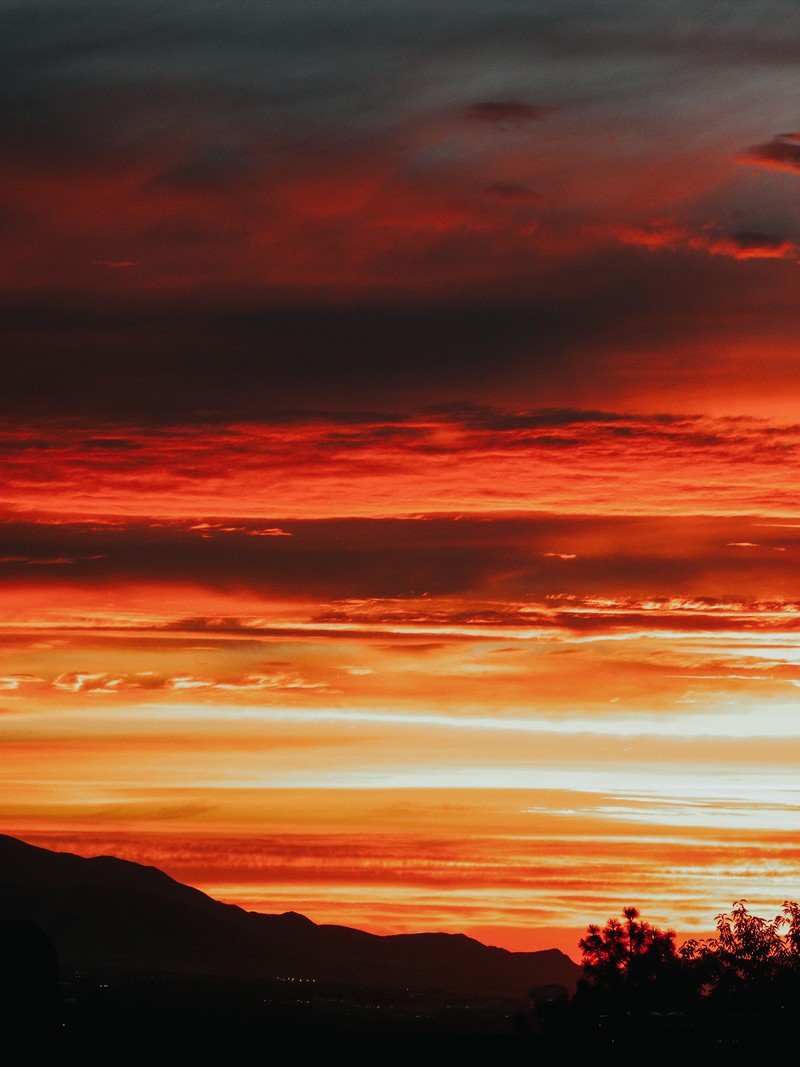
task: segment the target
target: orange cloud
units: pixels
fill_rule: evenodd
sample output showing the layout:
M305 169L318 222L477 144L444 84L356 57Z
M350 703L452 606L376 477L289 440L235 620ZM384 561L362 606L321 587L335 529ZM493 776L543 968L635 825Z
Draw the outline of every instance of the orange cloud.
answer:
M162 427L156 434L142 426L88 429L55 421L31 430L8 428L2 436L6 508L37 513L46 499L50 514L68 519L101 520L135 514L185 519L197 536L231 536L239 529L249 536L283 540L288 520L330 516L409 515L434 512L546 510L681 513L698 509L718 513L791 514L795 489L777 458L796 446L798 427L756 419L634 415L553 410L504 413L466 408L345 425L334 416L261 424ZM6 552L1 567L68 563L72 570L99 558L96 553L38 557ZM230 515L261 519L246 526L220 520ZM641 496L641 475L648 471L648 495Z
M671 223L654 222L644 226L623 226L612 230L616 239L625 244L639 245L652 249L684 249L704 252L710 255L727 257L737 260L764 259L797 259L800 251L795 243L785 238L775 235L744 231L730 234L716 233L709 229L697 229Z

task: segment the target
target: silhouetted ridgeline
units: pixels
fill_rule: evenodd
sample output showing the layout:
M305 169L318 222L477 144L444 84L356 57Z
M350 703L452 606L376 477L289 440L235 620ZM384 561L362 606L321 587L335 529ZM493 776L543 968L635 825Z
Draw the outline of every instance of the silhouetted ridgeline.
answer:
M130 1026L132 1004L140 1021L192 1028L326 1028L364 1032L380 1027L390 1015L397 1030L439 1032L451 1030L496 1031L502 1019L512 1033L514 1014L527 1005L532 987L547 987L547 996L571 996L582 969L558 950L517 954L482 944L465 936L434 933L383 937L340 926L318 925L299 914L264 915L223 904L153 868L110 857L87 858L49 851L0 834L0 918L35 927L57 953L61 982L61 1008L67 1028L100 1026L110 1029Z

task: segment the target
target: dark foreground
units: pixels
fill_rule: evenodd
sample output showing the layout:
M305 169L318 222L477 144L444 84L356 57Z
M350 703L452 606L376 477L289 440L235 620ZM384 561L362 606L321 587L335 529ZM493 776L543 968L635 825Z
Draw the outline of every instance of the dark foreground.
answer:
M20 1063L58 1063L76 1059L86 1063L158 1062L169 1056L202 1063L242 1064L289 1061L322 1062L336 1053L361 1063L432 1063L453 1055L471 1062L502 1063L578 1062L578 1058L612 1055L617 1062L642 1062L643 1057L690 1056L693 1063L714 1063L792 1047L797 1020L790 1017L686 1014L576 1018L568 1003L544 1005L452 997L439 991L375 990L290 982L249 984L213 981L108 977L77 975L60 983L56 1001L26 1018L4 1019L5 1031L21 1041Z

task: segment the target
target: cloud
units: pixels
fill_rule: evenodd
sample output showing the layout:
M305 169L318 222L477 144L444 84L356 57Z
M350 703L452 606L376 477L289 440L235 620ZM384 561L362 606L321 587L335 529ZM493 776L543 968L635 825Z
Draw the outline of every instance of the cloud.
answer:
M304 2L284 10L143 3L131 23L82 0L18 6L0 49L12 90L6 130L9 162L0 192L11 245L0 345L7 349L0 414L30 423L48 413L158 423L254 417L325 405L343 412L391 406L396 414L454 398L535 407L632 406L664 411L678 398L696 410L715 389L745 405L782 392L796 379L795 244L776 207L770 224L741 204L735 214L716 212L716 185L729 160L681 91L660 103L663 137L653 138L652 97L664 93L663 57L694 57L713 40L713 56L748 61L745 41L778 47L777 37L748 12L721 34L709 14L657 30L650 15L609 8L603 21L555 10L490 14L487 5L440 5L433 40L390 2L363 25L350 8L310 19ZM519 124L547 138L533 152L494 130ZM641 226L638 220L665 214L701 220L693 227ZM752 350L770 351L771 372L752 384ZM693 92L699 107L727 111L728 97ZM765 271L737 272L738 260L773 259ZM420 93L407 91L408 70L420 71ZM737 226L701 224L712 212ZM559 107L559 123L539 122ZM602 227L619 231L612 245Z
M700 517L677 514L461 514L392 518L294 520L283 527L293 536L250 536L264 522L238 519L209 523L140 519L99 527L93 523L6 522L0 525L0 541L25 554L78 556L87 544L100 549L95 559L69 567L7 567L3 594L46 608L48 597L62 604L71 589L77 606L83 603L89 589L159 588L170 603L179 588L197 604L201 589L216 597L214 608L185 609L161 621L169 631L256 636L299 620L361 623L365 608L353 604L354 597L404 611L406 618L433 621L439 604L451 623L495 626L507 622L508 605L526 602L549 617L558 605L550 596L567 593L577 604L592 593L608 597L635 596L643 601L679 593L685 598L731 597L749 600L800 596L800 580L795 562L800 552L800 530L791 525L759 528L760 549L727 548L752 542L752 520L708 513L708 482L692 441L698 423L659 422L650 424L630 420L629 428L643 435L646 454L664 448L680 469L697 467ZM751 451L757 454L771 473L785 450L772 451L771 437L760 432L758 424L739 424L728 439L721 433L700 447L717 473L729 463L732 477L743 480ZM620 425L612 421L604 428L585 422L580 432L587 436L586 477L595 480L598 462L612 462L607 429ZM303 605L302 614L272 611L275 603ZM124 616L110 612L108 626L127 626ZM687 492L684 481L676 506L686 510ZM673 476L671 458L663 475L650 472L649 479ZM629 464L633 437L628 439L621 461ZM635 464L637 493L641 486L641 464ZM319 605L340 603L330 616ZM254 595L263 606L263 618L251 602ZM572 479L584 478L575 462ZM497 450L498 432L488 435Z
M54 679L52 683L53 688L69 692L80 692L112 687L115 680L103 672L95 673L72 671L63 673Z
M212 190L221 190L237 184L254 169L254 165L247 152L242 148L222 144L207 148L195 158L178 164L155 176L151 181L152 187L170 189L185 192Z
M624 390L670 379L700 388L674 347L796 341L793 278L745 280L706 262L688 269L668 256L642 259L642 234L623 249L597 248L596 227L631 224L657 211L710 212L729 157L710 136L709 108L735 125L716 73L708 94L666 84L662 63L705 58L748 66L747 41L766 52L786 44L748 12L722 32L709 14L656 27L651 15L608 7L602 19L554 10L490 12L489 5L437 5L434 34L392 1L364 21L349 8L308 15L312 5L205 7L200 11L176 0L138 5L136 19L117 20L113 6L35 2L16 6L0 50L11 99L3 120L8 163L0 194L9 252L2 344L11 354L0 401L3 416L37 417L45 411L158 419L329 404L351 409L390 401L397 409L426 399L526 397L529 402L596 405L599 390ZM744 207L735 232L676 236L677 247L706 250L712 260L795 257L795 245ZM518 125L553 137L524 153L519 138L494 135ZM652 97L658 96L664 136L653 138ZM709 370L719 382L731 383L727 357ZM419 71L420 92L408 92L408 71ZM408 353L414 351L415 375L407 374ZM558 124L539 121L560 108Z
M141 265L141 261L129 260L97 260L92 262L94 265L101 266L114 270L123 270L133 268Z
M787 239L777 235L771 235L746 231L733 233L730 237L734 247L733 256L738 259L757 258L796 258L798 253L798 246Z
M209 581L235 581L246 560L252 582L282 590L305 573L309 586L326 581L331 594L343 586L345 571L362 586L384 580L383 595L404 591L452 592L481 572L471 545L451 546L449 557L433 545L422 545L415 564L395 555L395 587L386 561L405 548L405 534L387 545L347 544L356 527L343 531L341 543L318 543L314 526L296 527L296 522L443 515L529 510L595 513L761 512L761 519L791 514L795 495L784 464L800 439L798 426L744 417L731 419L674 414L633 414L560 408L531 410L453 404L404 415L364 416L288 411L274 421L133 426L118 431L120 448L94 425L42 420L35 437L9 423L0 434L6 507L41 519L18 527L0 525L0 558L9 581L33 580L33 571L62 571L76 580L101 581L116 573L126 549L132 575L171 566L178 582L204 564ZM30 560L71 561L68 565L32 567ZM122 525L90 530L115 516ZM648 471L648 497L641 496L641 476ZM571 478L563 478L567 456Z
M258 275L249 241L243 260L226 240L204 250L204 239L179 253L173 242L156 239L135 258L159 260L172 280L155 299L158 277L113 294L70 274L81 295L56 292L63 278L32 277L33 293L0 303L5 341L9 353L0 401L2 418L27 421L55 414L98 420L144 420L153 425L183 420L272 417L284 411L321 408L350 412L389 408L395 413L456 400L538 408L644 405L657 412L679 405L702 411L708 389L750 411L752 403L784 394L794 380L793 347L800 339L794 303L795 248L779 235L736 229L739 235L677 232L617 223L582 237L573 257L550 256L503 226L493 236L454 238L460 249L441 247L443 272L430 259L423 273L416 258L429 252L403 238L397 259L388 246L380 256L407 288L402 300L366 281L364 247L339 245L337 252L360 263L346 299L298 291L287 278L280 292ZM772 349L771 374L753 382L751 360L753 349ZM770 257L771 274L736 271L737 259ZM318 224L308 231L294 237L306 249L321 239ZM705 363L702 380L688 368L690 351ZM90 274L130 279L141 272L93 270ZM408 352L415 353L415 374L408 375ZM224 260L232 269L221 275L214 266ZM444 293L433 276L454 286ZM477 263L482 278L468 278Z
M21 555L0 556L0 565L21 564L28 566L59 566L72 565L81 562L96 560L104 558L101 554L79 556L36 557Z
M795 172L800 171L800 134L796 132L776 135L768 142L753 146L748 149L739 157L738 161L763 166L770 169L788 170Z
M0 676L0 691L10 691L19 690L29 686L37 686L45 684L45 680L37 675L27 674L22 673Z
M49 683L53 688L66 693L91 693L103 695L125 693L133 691L164 691L176 693L206 692L240 694L278 690L282 691L301 690L326 690L330 688L325 682L309 681L297 670L275 669L267 666L238 676L213 677L199 676L186 672L178 672L171 674L158 674L152 671L128 672L106 672L70 671L61 673ZM44 681L26 676L12 676L0 680L0 689L15 689L24 684Z
M538 107L522 101L482 101L470 105L463 113L466 118L483 122L515 125L539 121L545 118L550 113L551 109Z
M777 602L743 598L718 603L711 598L682 598L663 595L643 598L634 596L576 596L566 595L520 605L497 605L495 609L466 610L456 605L442 603L434 605L381 602L342 608L317 617L317 623L338 626L343 634L349 631L386 636L394 635L403 640L413 634L423 635L437 632L453 641L486 638L529 640L534 636L541 640L565 639L631 633L649 634L762 633L792 633L800 627L796 615L797 602Z
M510 182L493 182L485 187L483 191L484 196L509 204L522 204L537 203L541 202L541 196L522 184Z
M669 223L654 222L645 226L624 226L613 230L615 238L625 244L639 245L652 249L682 249L704 252L713 256L723 256L738 260L761 259L786 259L797 260L800 250L795 243L781 236L747 231L728 234Z
M267 527L232 525L221 522L201 522L193 524L187 528L191 531L199 531L202 537L209 539L218 534L243 533L247 536L260 537L290 537L295 535L279 527Z

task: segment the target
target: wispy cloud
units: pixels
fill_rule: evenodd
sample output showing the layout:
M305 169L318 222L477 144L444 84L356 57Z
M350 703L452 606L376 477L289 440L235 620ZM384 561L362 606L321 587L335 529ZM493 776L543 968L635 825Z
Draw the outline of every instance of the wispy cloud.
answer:
M744 152L738 159L742 162L762 166L770 169L787 170L800 173L800 134L792 132L777 135L769 141L753 146Z
M617 239L626 244L639 245L652 249L682 249L740 260L757 259L797 259L800 250L794 242L781 236L754 232L721 233L710 228L694 228L667 222L663 223L651 223L645 226L626 226L613 231Z

